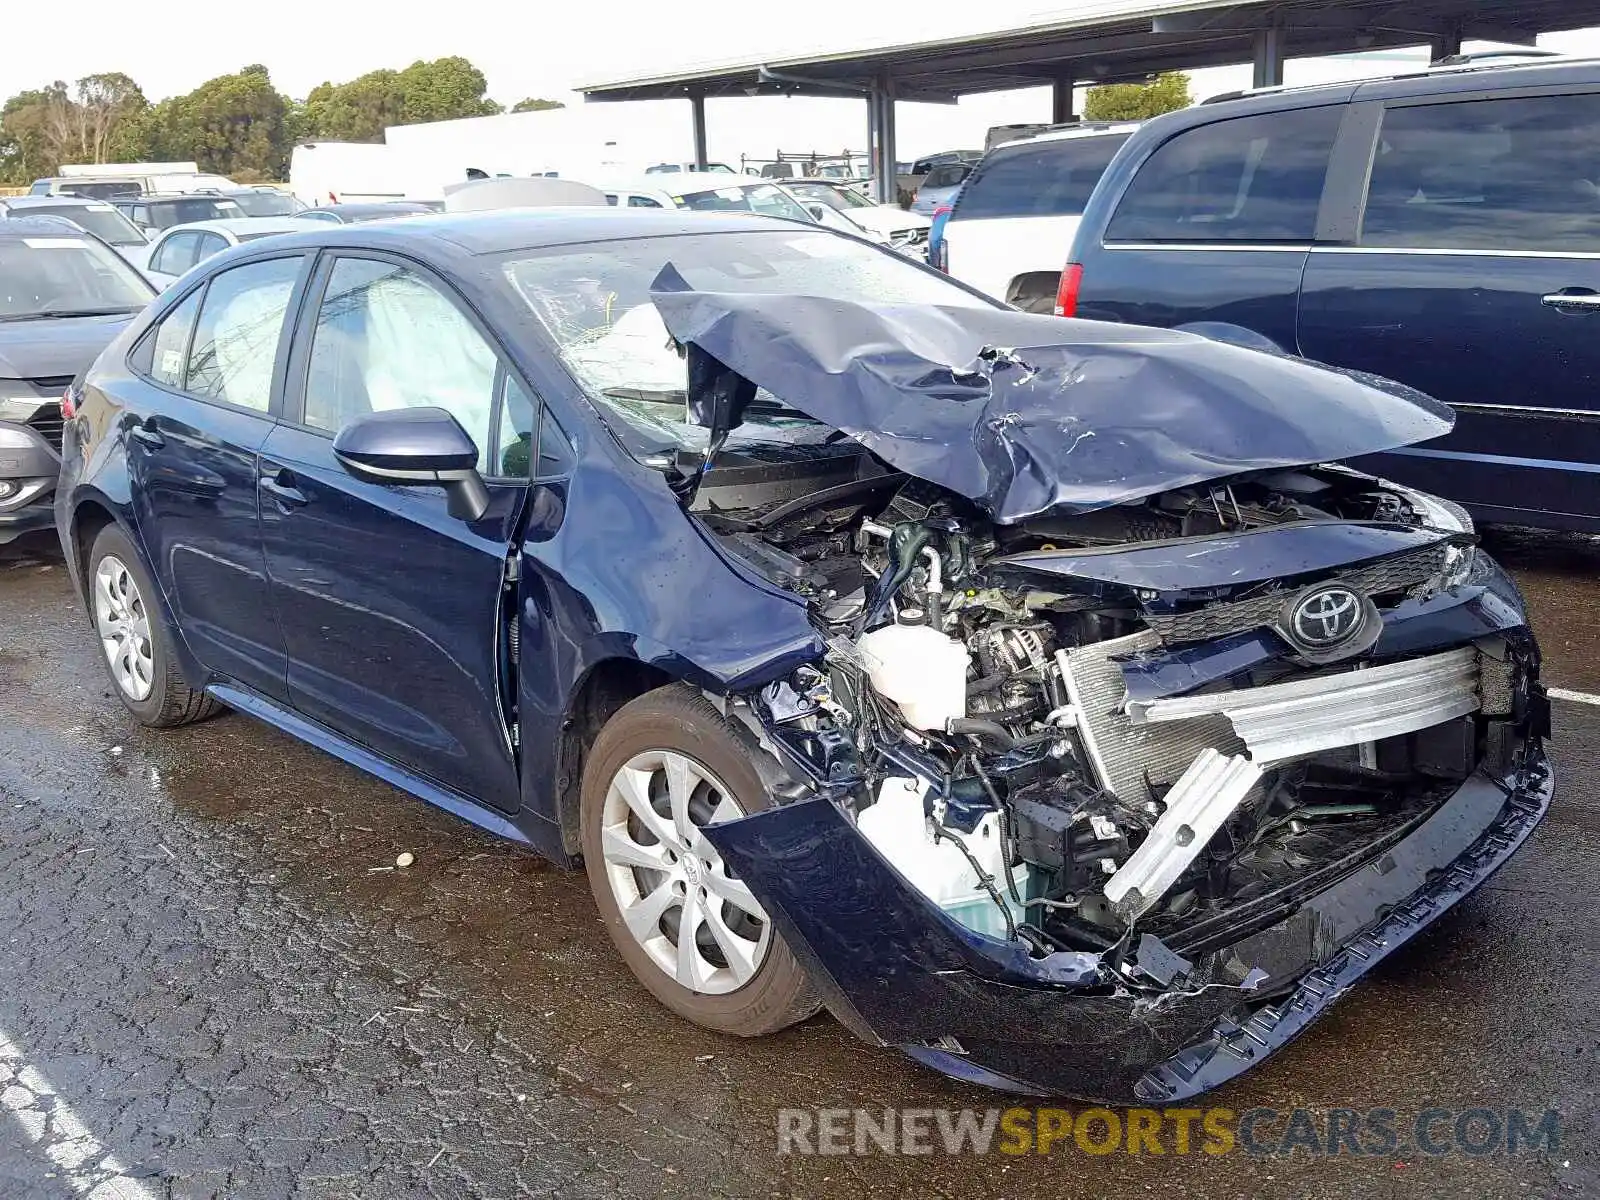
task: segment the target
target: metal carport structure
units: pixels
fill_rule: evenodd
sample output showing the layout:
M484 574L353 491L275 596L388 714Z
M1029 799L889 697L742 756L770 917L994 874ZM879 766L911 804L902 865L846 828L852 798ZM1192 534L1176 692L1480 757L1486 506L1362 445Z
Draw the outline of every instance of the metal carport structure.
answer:
M963 95L1040 86L1053 88L1052 120L1069 121L1075 86L1141 80L1162 71L1254 62L1254 86L1281 84L1285 56L1307 57L1428 44L1436 57L1459 52L1464 39L1531 45L1538 34L1600 25L1599 0L1192 0L1175 3L1103 0L1020 27L943 38L700 67L580 87L589 102L687 98L691 103L696 161L706 163L705 98L781 94L861 98L866 101L873 169L880 200L891 199L895 166L895 100L953 103Z

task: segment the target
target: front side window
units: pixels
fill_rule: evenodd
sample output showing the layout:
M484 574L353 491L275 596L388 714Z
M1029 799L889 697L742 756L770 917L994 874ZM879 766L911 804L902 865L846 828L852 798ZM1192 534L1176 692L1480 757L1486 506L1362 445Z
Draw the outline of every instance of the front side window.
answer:
M274 367L289 302L303 263L302 255L254 262L213 275L202 300L186 371L184 390L193 395L264 413L269 407Z
M689 423L686 410L686 368L649 296L651 284L669 261L694 288L710 291L806 296L860 303L989 307L987 302L898 254L821 230L774 226L769 230L632 239L507 254L501 266L511 285L547 329L569 371L628 448L639 455L705 447L705 430ZM817 445L833 431L762 392L731 441Z
M1220 121L1179 133L1149 155L1120 201L1107 229L1106 241L1161 242L1309 242L1313 238L1328 162L1343 110L1341 106L1324 106Z
M1392 108L1385 113L1372 169L1360 244L1379 247L1600 252L1600 92L1574 95L1482 100Z
M407 407L441 407L452 413L480 450L480 472L501 475L505 446L518 438L518 416L509 413L498 449L491 446L490 432L497 391L503 379L497 354L462 312L434 283L410 268L379 260L345 257L336 260L322 299L312 339L303 420L307 425L333 434L358 415ZM523 433L531 429L528 419L522 419Z
M193 232L180 232L167 236L156 250L151 260L150 269L157 273L174 276L181 276L195 264L200 235Z
M995 152L976 169L963 187L952 220L988 218L1069 215L1081 215L1095 187L1115 153L1127 139L1127 135L1108 135L1049 141Z
M635 194L628 197L628 207L633 208L658 208L662 207L658 201L649 197Z

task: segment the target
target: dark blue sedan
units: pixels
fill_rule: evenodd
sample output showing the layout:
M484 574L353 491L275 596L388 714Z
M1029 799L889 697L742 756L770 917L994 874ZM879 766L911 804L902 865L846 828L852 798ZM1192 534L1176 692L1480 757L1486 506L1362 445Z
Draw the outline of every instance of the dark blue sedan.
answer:
M1327 463L1441 435L1450 411L1399 385L1188 335L1018 313L865 241L755 215L571 209L418 218L259 240L212 258L167 290L70 391L56 524L118 695L145 725L177 726L231 707L265 720L470 821L585 871L616 949L647 990L686 1018L728 1034L766 1034L827 1006L849 1029L949 1073L1004 1089L1156 1104L1207 1090L1288 1042L1356 979L1484 880L1526 839L1549 805L1548 707L1520 598L1455 505Z

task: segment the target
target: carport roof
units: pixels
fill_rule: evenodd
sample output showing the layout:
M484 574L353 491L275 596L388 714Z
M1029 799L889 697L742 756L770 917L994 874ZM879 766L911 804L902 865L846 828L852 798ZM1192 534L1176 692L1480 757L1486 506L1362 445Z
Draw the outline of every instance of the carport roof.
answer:
M1144 0L1098 0L1020 27L932 39L710 65L580 87L588 100L627 100L765 94L861 95L871 83L889 78L898 98L949 101L961 95L1049 84L1065 76L1082 85L1132 80L1163 71L1250 62L1258 32L1278 28L1287 53L1295 57L1328 55L1464 38L1530 44L1538 33L1600 25L1600 0L1193 0L1155 4Z

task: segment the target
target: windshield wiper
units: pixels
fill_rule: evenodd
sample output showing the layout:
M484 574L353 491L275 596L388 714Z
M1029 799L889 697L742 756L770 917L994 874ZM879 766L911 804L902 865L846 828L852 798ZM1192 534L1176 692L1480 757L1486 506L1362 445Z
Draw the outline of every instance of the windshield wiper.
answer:
M0 322L17 322L33 320L53 320L85 317L115 315L126 315L140 311L139 307L120 306L113 307L82 309L52 309L39 312L0 315Z

